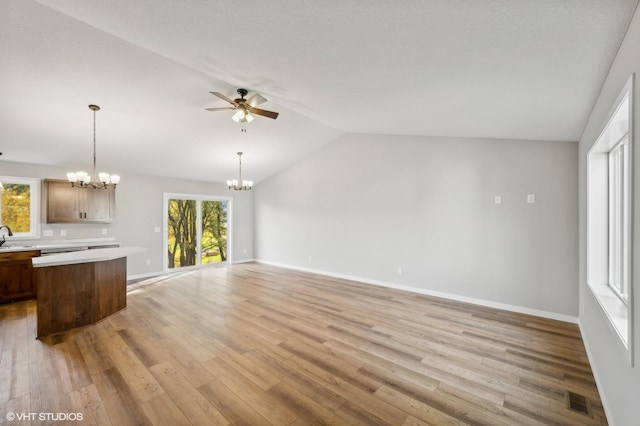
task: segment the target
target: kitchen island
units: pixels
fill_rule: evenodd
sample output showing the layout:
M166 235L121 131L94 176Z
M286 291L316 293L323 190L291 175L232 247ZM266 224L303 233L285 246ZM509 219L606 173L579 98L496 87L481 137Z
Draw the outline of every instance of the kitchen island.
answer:
M111 238L102 238L100 239L82 239L59 241L49 240L45 241L39 240L17 240L18 245L13 241L0 245L0 304L32 299L36 299L36 291L31 258L66 252L102 248L119 247L120 243Z
M118 247L71 252L33 258L32 261L34 270L37 299L37 337L43 336L94 323L126 307L126 257L146 250L139 247Z

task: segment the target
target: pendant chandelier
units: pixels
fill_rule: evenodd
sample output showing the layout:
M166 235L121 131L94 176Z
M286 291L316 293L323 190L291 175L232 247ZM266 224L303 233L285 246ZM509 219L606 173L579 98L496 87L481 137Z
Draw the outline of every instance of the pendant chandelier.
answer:
M91 105L87 106L93 111L93 176L83 171L71 172L67 173L67 178L73 187L78 187L92 189L106 189L110 186L115 187L119 182L121 178L117 175L112 175L102 172L96 175L96 111L100 111L100 107L96 105ZM92 178L98 177L98 181L92 181Z
M242 190L251 190L253 185L253 181L242 180L242 168L241 157L243 154L243 152L238 152L237 154L239 158L239 174L238 179L228 180L227 183L228 189L231 189L239 191Z

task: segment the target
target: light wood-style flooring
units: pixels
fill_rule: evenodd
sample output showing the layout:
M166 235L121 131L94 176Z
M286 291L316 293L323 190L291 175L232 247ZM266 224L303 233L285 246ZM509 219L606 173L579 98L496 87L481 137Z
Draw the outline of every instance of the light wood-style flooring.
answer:
M128 308L96 324L37 340L33 337L36 324L35 301L0 306L0 424L8 413L82 413L84 421L69 424L127 425L132 424L178 425L308 425L315 424L384 425L596 425L607 424L577 325L253 263L220 268L210 268L137 283L128 293ZM588 397L593 413L590 417L565 408L565 389Z

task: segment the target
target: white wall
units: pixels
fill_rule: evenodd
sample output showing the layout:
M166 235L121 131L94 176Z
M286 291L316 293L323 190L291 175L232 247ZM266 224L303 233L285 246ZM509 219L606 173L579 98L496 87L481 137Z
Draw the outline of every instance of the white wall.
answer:
M347 135L339 138L292 167L257 185L255 196L255 257L262 261L454 295L577 318L577 142L559 142L453 139L422 137ZM535 194L535 204L526 204L527 194ZM493 204L495 195L502 196L502 205Z
M162 233L154 233L154 227L163 227L163 192L233 197L232 205L232 246L231 261L236 262L253 259L253 192L243 192L229 191L223 183L200 182L159 177L141 176L121 173L122 180L116 190L116 221L112 224L42 224L42 230L49 229L54 230L54 237L41 238L40 242L90 238L103 238L102 229L107 228L107 237L112 237L121 242L123 246L139 246L147 248L147 252L128 258L128 277L162 273L163 259L166 254ZM62 168L0 161L0 175L60 179L65 179L67 171ZM67 237L60 237L60 229L67 229ZM146 259L151 259L151 264L146 266Z
M640 247L638 243L640 239L640 140L638 136L640 129L640 55L640 13L636 11L623 42L608 75L579 144L579 178L580 198L579 207L580 217L579 236L580 240L579 271L580 299L580 324L589 357L610 424L615 425L633 425L638 424L637 408L640 401L640 315L638 311L640 304ZM632 278L633 298L632 303L635 307L635 318L633 322L635 347L635 368L631 367L625 355L618 345L614 331L608 326L603 312L591 293L586 282L587 275L586 248L587 186L586 165L587 153L598 137L608 113L622 89L632 73L636 73L634 96L635 118L635 134L633 138L634 197L633 216L634 223L633 246L633 267L635 274Z

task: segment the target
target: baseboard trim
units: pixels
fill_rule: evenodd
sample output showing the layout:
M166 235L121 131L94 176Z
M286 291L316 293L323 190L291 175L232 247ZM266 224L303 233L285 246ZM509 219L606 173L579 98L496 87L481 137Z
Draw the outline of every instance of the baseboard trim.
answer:
M601 402L606 416L608 421L612 418L610 411L608 402L605 395L602 390L601 381L599 375L598 370L594 368L594 364L592 361L592 356L589 341L586 333L584 332L582 322L578 320L578 325L581 335L591 370L598 389Z
M167 271L158 271L149 273L133 275L131 276L127 276L127 281L140 280L151 278L160 277L176 275L189 272L197 271L200 268L192 268L188 269L179 269Z
M249 263L254 262L256 261L252 258L250 259L246 259L236 260L232 262L232 264L236 264Z
M127 276L127 280L129 281L134 280L138 280L143 279L150 278L162 275L165 275L166 273L161 271L158 271L154 272L142 274L138 274L129 276Z
M570 323L579 324L578 317L525 307L486 300L467 297L450 293L435 291L404 285L361 277L327 271L301 267L293 265L257 259L254 259L255 262L267 265L322 275L384 287L407 291L419 294L443 298L507 311L531 315L544 318L566 322Z
M142 279L151 278L163 275L168 275L198 270L203 268L214 267L223 267L229 264L237 264L254 262L255 261L252 257L251 259L244 259L226 263L224 261L219 265L216 264L202 265L194 267L179 268L175 270L163 271L157 271L148 273L132 275L127 277L128 281L134 280L138 280Z

